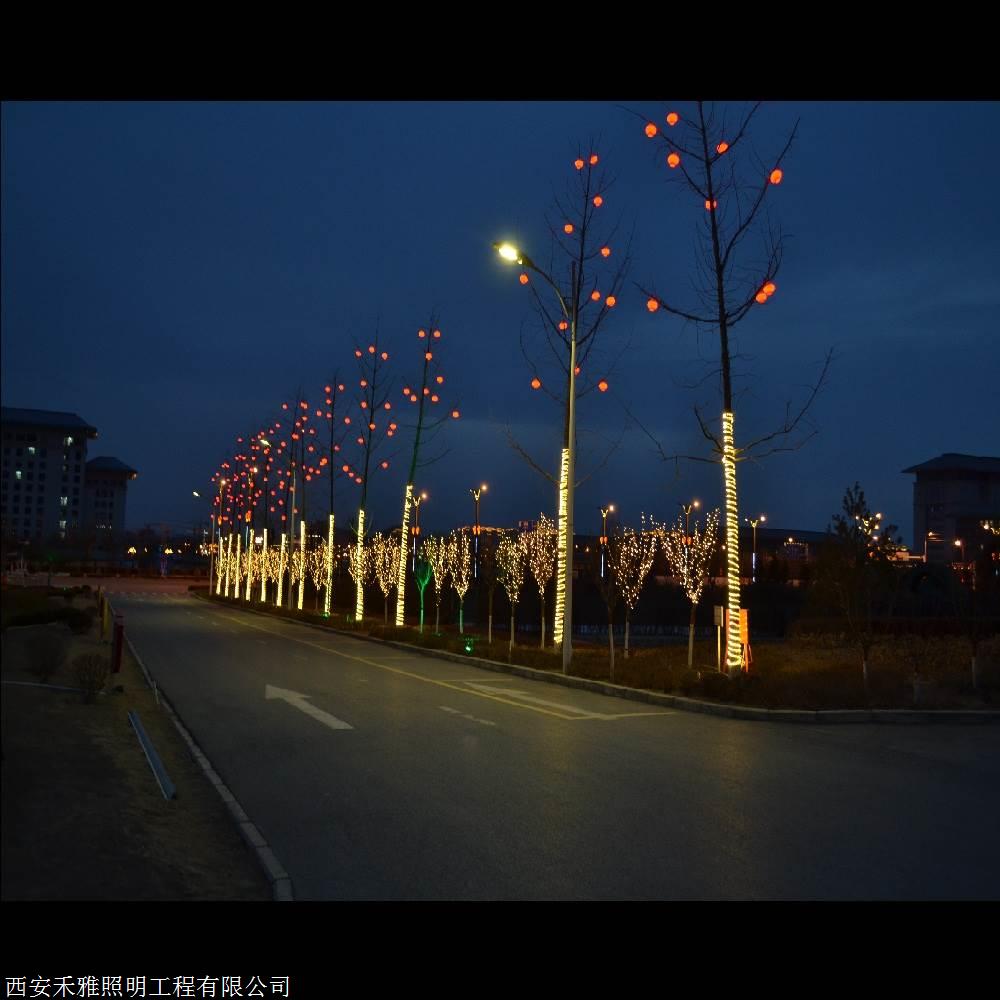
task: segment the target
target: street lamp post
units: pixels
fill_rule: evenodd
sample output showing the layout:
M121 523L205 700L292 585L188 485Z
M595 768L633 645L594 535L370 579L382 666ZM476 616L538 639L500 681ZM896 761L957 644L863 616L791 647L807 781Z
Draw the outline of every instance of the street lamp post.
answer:
M418 495L414 495L411 500L414 510L414 524L412 530L413 537L412 548L412 556L411 571L415 572L415 563L418 539L420 531L419 522L419 510L420 504L428 498L427 492L422 492Z
M556 603L554 626L554 643L561 644L562 672L567 674L572 657L572 610L574 494L576 435L576 398L577 337L579 314L577 280L577 261L572 261L570 299L568 303L553 279L533 262L528 255L509 243L498 243L493 246L505 261L518 264L538 274L554 291L568 327L570 353L567 377L567 394L563 449L561 459L559 501L559 529L557 555Z
M211 520L212 532L210 546L210 562L209 585L209 594L211 591L214 575L215 536L216 516L213 510L211 513ZM219 488L218 501L221 511L221 499L226 481L225 479L219 479ZM196 491L192 491L195 496L200 496ZM221 524L220 526L220 540L221 538Z
M751 525L753 532L752 555L752 582L756 584L756 567L757 563L756 556L756 531L759 523L766 522L766 515L762 513L755 519L745 518L745 521Z
M685 515L685 545L690 544L690 529L689 520L692 512L700 507L700 501L695 499L689 504L678 503Z
M602 531L600 539L601 549L601 578L605 579L605 557L606 547L608 539L607 534L607 518L608 514L614 512L615 508L613 504L608 504L607 508L599 508L602 518Z
M473 530L474 540L474 550L473 559L474 579L478 579L478 542L480 531L479 509L481 494L488 491L488 485L484 483L478 488L470 489L470 493L474 499L475 511L475 521Z

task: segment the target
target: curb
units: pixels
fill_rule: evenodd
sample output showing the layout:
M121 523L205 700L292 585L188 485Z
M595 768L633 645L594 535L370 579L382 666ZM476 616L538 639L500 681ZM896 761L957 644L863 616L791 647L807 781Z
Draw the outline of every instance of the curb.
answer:
M542 682L685 711L749 721L764 722L839 724L860 723L952 723L979 724L1000 723L1000 711L992 710L850 709L819 710L771 709L705 701L643 689L636 689L592 679L560 674L529 667L421 647L393 640L387 640L271 613L249 606L222 604L197 593L189 595L217 607L247 613L398 649L415 654L471 665L498 673L506 673Z
M137 653L126 632L124 638L129 651L139 666L146 681L184 740L192 756L216 790L232 817L242 838L256 857L272 886L273 901L295 901L291 879L264 838L219 775L181 720L161 688L159 688Z

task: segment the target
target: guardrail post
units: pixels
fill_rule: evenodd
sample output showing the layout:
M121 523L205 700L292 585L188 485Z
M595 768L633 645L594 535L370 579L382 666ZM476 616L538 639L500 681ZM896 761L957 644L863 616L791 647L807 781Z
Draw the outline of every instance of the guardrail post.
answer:
M112 652L112 660L111 673L120 673L121 669L122 654L122 650L124 643L124 615L117 612L114 616L114 622Z

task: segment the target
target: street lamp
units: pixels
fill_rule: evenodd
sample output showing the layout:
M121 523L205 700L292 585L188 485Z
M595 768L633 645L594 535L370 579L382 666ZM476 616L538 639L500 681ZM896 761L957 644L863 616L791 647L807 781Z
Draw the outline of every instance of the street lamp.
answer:
M691 512L700 507L700 501L695 499L689 504L678 503L685 515L685 545L690 544L690 532L689 521Z
M961 551L961 561L964 566L965 560L964 539L958 538L954 540L954 547L960 547Z
M479 507L481 494L488 491L488 485L484 483L478 488L474 488L469 491L474 500L475 510L475 522L473 531L474 537L474 559L473 563L474 573L474 578L478 578L478 538L480 534Z
M756 583L756 531L759 523L766 522L766 515L762 513L755 519L745 518L746 523L750 524L753 530L752 566L752 582Z
M415 563L418 537L420 532L419 521L419 510L420 504L428 498L427 492L423 492L412 497L412 503L414 510L414 524L412 530L413 537L411 571L415 572Z
M510 242L493 244L501 258L510 263L516 263L540 276L554 291L568 327L570 355L567 373L568 384L564 438L560 470L559 505L559 525L557 555L556 604L554 620L554 643L561 644L563 673L567 673L572 657L572 605L574 496L576 429L575 385L577 361L577 337L579 314L577 280L577 262L573 261L571 267L571 302L567 302L553 279L533 262L530 257Z
M212 532L210 544L210 562L209 585L209 593L211 593L212 583L214 576L215 535L216 516L212 511L211 523L212 521ZM221 497L226 483L226 479L219 479L219 486L218 503L221 510ZM221 523L220 525L220 539L221 537ZM193 491L195 496L200 495Z
M604 579L605 575L605 549L608 541L607 534L607 518L608 514L614 512L615 508L613 504L608 504L607 508L599 508L602 518L602 531L600 539L601 549L601 578Z

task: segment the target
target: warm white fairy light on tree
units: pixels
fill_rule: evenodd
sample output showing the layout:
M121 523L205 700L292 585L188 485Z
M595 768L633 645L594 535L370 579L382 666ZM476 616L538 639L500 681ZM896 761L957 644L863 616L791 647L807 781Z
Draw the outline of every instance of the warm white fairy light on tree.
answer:
M300 612L303 608L304 593L307 574L306 549L306 522L304 518L300 521L300 542L298 551L299 561L299 573L298 575L299 583L297 607Z
M364 588L371 580L373 566L372 559L371 547L366 545L360 540L351 544L349 551L349 560L348 567L351 578L355 581L356 593L363 593ZM363 620L357 617L359 610L363 613L363 600L359 605L356 601L355 612L355 621ZM364 513L362 509L359 518L363 527Z
M527 548L518 534L505 532L499 538L496 555L498 580L507 594L511 607L511 615L509 649L511 653L514 645L516 608L524 585L527 560Z
M326 577L324 599L324 616L329 617L331 608L334 556L334 529L335 519L334 512L329 512L328 537L325 556L326 560ZM331 481L333 476L333 471L331 470Z
M617 588L625 603L625 625L624 654L627 659L629 652L629 628L631 614L634 610L654 560L657 542L656 531L646 529L645 518L643 514L641 531L630 528L618 528L615 533L615 543L608 546L607 559Z
M376 579L384 599L384 624L388 625L388 600L389 594L397 581L399 558L401 544L399 538L393 534L385 535L379 532L373 536L371 544L373 566Z
M284 579L287 566L287 536L285 532L281 533L280 550L278 554L276 578L277 582L276 607L281 608L282 603Z
M693 642L697 605L708 578L710 563L716 549L718 536L719 510L715 509L708 514L704 531L701 531L696 519L693 534L687 536L685 520L679 516L676 525L670 528L660 526L658 531L672 574L678 578L691 604L688 650L688 667L693 666ZM740 653L739 634L739 607L735 611L736 627L737 670L739 667ZM731 627L726 633L731 643ZM730 607L730 627L732 623L733 613Z
M314 609L318 611L320 594L327 578L328 550L326 544L319 544L308 549L306 555L306 562L308 577L313 585L315 593Z
M557 544L557 534L554 522L544 514L540 514L535 529L522 535L527 555L528 567L536 583L540 599L541 615L540 649L545 647L545 630L546 614L545 591L556 570Z
M451 579L452 586L459 598L459 633L464 635L464 599L471 581L472 561L472 548L467 533L463 531L452 531L447 543L447 554L448 568Z
M231 532L227 539L227 544L225 562L225 578L224 591L225 597L229 598L231 568L232 564L232 543L233 537Z
M270 578L270 570L271 566L270 551L268 547L268 529L264 527L262 537L262 546L260 556L260 572L261 590L260 599L261 603L266 603L266 591L267 583Z
M232 565L233 587L233 597L238 598L240 591L240 583L242 578L243 566L241 558L241 534L236 534L236 547ZM227 589L227 597L230 596Z
M449 545L445 539L437 536L429 536L423 543L421 549L424 559L430 564L434 580L436 607L436 615L435 632L440 633L440 605L446 584L449 571Z

